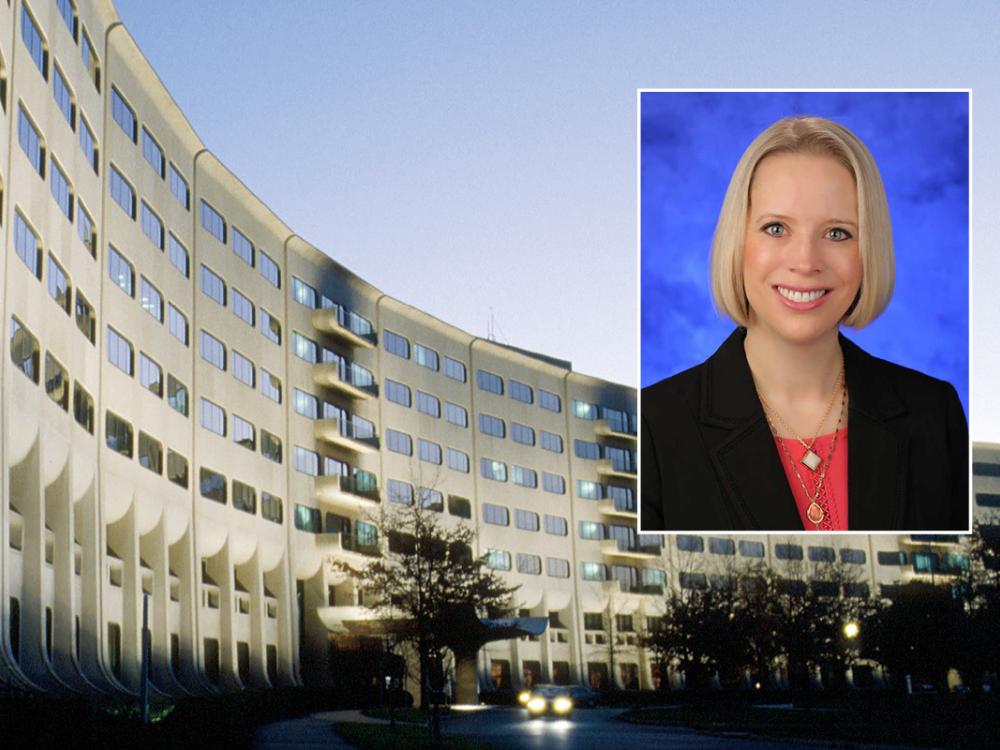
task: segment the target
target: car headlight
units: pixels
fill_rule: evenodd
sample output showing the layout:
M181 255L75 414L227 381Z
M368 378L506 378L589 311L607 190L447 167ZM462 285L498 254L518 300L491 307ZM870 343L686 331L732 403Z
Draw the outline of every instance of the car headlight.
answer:
M520 692L518 696L518 702L522 705L526 705L530 699L531 695L530 691L525 690Z
M573 702L570 698L563 696L558 696L553 702L553 709L556 714L565 714L572 710L573 706Z
M546 702L544 698L535 696L528 699L527 706L528 710L533 713L539 713L545 711L546 707Z

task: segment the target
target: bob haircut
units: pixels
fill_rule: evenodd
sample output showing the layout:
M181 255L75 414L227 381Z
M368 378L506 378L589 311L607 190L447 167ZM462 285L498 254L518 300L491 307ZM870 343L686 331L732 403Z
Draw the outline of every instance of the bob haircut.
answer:
M748 147L735 168L724 199L713 238L711 252L712 293L716 306L738 324L745 327L749 322L749 305L745 292L743 273L743 249L749 204L750 187L758 164L769 155L779 153L803 153L830 156L853 174L857 192L859 237L862 278L858 295L842 320L843 324L860 329L873 321L888 305L894 286L894 258L891 226L884 188L875 161L865 145L848 129L829 119L809 116L782 118L762 132Z

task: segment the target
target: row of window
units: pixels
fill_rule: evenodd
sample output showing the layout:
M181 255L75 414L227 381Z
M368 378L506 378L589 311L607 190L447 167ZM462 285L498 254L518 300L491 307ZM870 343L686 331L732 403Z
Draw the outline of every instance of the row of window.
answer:
M600 500L606 498L612 500L616 510L626 512L636 512L635 492L633 488L610 484L606 485L601 483L587 480L576 480L576 494L580 499Z
M48 154L50 193L63 214L71 224L75 221L78 235L92 257L96 257L96 227L92 217L76 194L66 174L53 155ZM22 105L18 112L18 144L34 169L44 181L46 173L46 151L45 142L39 130ZM95 150L93 158L97 159Z
M227 485L226 477L220 473L203 466L199 472L199 487L201 496L224 505L228 504ZM234 478L229 485L232 498L232 507L252 515L257 514L257 489ZM261 491L260 511L263 518L278 524L283 523L283 502L281 498L265 491Z
M607 421L612 431L619 433L635 435L637 431L637 415L626 411L613 409L574 399L572 403L574 417L585 420L594 420L603 419Z
M347 463L306 448L296 445L293 449L293 465L296 471L313 477L322 476L339 476L341 480L341 488L353 494L378 499L378 484L376 475L366 470L350 467Z
M542 575L542 556L524 553L516 553L516 569L518 573L530 575ZM512 570L512 556L510 552L493 548L486 550L485 565L493 570L508 571ZM566 559L546 557L545 562L546 576L554 578L570 578L570 563Z
M490 524L504 526L510 526L510 516L508 507L491 503L483 503L481 511L483 522ZM518 529L535 532L540 531L539 514L533 511L522 509L515 509L515 524ZM561 516L544 514L544 531L549 534L559 536L566 536L568 532L567 518Z
M614 564L609 566L603 563L584 561L581 565L581 579L589 581L618 581L622 591L629 592L662 593L666 578L664 571L656 568L639 568L629 565Z
M511 483L530 488L538 487L537 473L531 468L512 465L509 472L507 464L499 460L488 458L480 458L480 473L482 477L496 481L507 482L509 476ZM563 476L542 471L542 488L547 492L555 494L565 494L565 480Z
M42 377L40 366L40 350L37 338L13 315L10 320L9 340L11 359L16 368L37 385ZM50 352L46 352L44 378L45 389L48 396L66 412L69 408L69 376L67 370ZM72 407L75 421L91 435L94 431L94 403L92 397L77 380L73 386Z
M806 581L795 579L779 579L777 583L777 592L792 596L803 596L810 590L818 596L833 597L842 596L852 598L868 598L870 594L869 584L862 582L845 582L841 584L834 581L816 580ZM732 590L737 583L733 576L726 574L718 574L708 575L702 572L687 572L683 571L678 573L678 581L681 589L700 590L711 588L726 591ZM751 579L749 583L740 585L752 585L755 579Z
M67 28L74 42L80 44L82 64L89 80L93 83L97 91L100 92L100 65L92 42L85 28L79 20L71 0L55 0L57 9ZM30 56L44 80L49 80L49 46L27 4L22 1L21 16L21 36Z
M299 278L292 276L292 293L297 302L310 309L316 309L335 310L339 325L371 343L375 343L375 330L371 321L322 294Z
M577 458L592 460L608 459L612 467L615 471L630 473L637 473L637 461L635 452L628 449L612 446L601 445L594 442L578 439L574 441L574 452Z
M106 411L105 436L106 446L129 459L136 457L140 465L158 475L163 475L164 457L162 442L142 431L138 432L138 440L134 440L134 433L132 424L120 416L110 411ZM167 452L166 473L168 480L184 488L188 488L188 459L168 447Z
M222 437L227 437L227 424L231 426L229 431L235 443L254 452L257 450L257 430L253 423L234 413L230 414L231 422L227 423L227 414L222 407L206 398L202 397L199 403L199 419L202 427ZM279 464L283 462L282 441L278 436L262 428L260 432L260 452L265 458Z
M293 403L295 411L299 414L310 419L336 420L340 434L345 437L371 444L377 444L374 423L356 414L352 415L348 411L329 402L322 400L322 412L320 408L321 402L319 398L309 393L296 388L293 392Z
M794 561L803 561L804 552L802 545L787 543L777 543L773 546L776 559ZM699 553L705 550L704 539L700 536L680 534L675 537L675 544L679 550ZM708 537L708 549L711 554L724 555L733 555L737 552L735 540L725 538ZM831 546L808 546L807 551L808 559L813 562L836 562L838 552ZM867 560L866 552L860 549L840 548L839 555L841 562L851 564L865 564ZM760 558L764 556L764 543L739 541L739 551L741 556Z
M477 372L477 387L481 390L501 396L504 394L504 380L501 375L480 369ZM507 383L508 391L512 399L528 404L534 403L534 392L531 386L518 381L512 378L508 378ZM538 404L541 408L557 413L561 412L561 399L557 394L538 388Z

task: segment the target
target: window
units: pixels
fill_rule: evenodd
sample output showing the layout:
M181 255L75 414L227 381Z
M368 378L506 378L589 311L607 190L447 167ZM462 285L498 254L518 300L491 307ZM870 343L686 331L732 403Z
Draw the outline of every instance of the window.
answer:
M234 443L235 443L252 451L256 451L256 432L253 424L247 421L235 414L232 414L232 434Z
M163 150L145 127L142 127L142 152L145 159L161 179L165 177L165 162Z
M121 173L112 164L109 182L109 188L112 197L131 219L136 219L135 206L135 191Z
M704 543L702 537L689 535L678 535L676 538L676 546L678 550L699 553L704 551Z
M167 476L168 480L186 489L188 486L188 462L186 458L171 449L168 449L167 456Z
M742 557L763 558L765 550L762 542L750 541L741 540L738 545L739 553Z
M77 203L77 223L78 235L85 246L92 256L96 258L96 231L91 217L78 198Z
M538 403L541 408L558 413L561 412L561 402L560 397L553 393L538 388Z
M482 508L482 516L485 523L502 526L509 526L509 512L506 507L489 503L483 503Z
M534 431L531 427L515 422L511 422L511 439L515 442L531 446L535 445L535 438Z
M565 494L565 480L562 476L546 472L542 472L543 490L555 494Z
M62 73L58 67L54 67L53 84L53 95L58 107L71 130L75 130L75 116L76 110L72 93Z
M48 275L48 290L51 297L68 316L71 310L71 291L67 277L63 269L51 254L49 254Z
M411 403L411 396L410 389L405 385L396 381L386 378L385 381L385 395L388 400L406 407L410 407Z
M408 434L391 429L386 429L385 436L388 450L405 455L412 455L412 442L411 438Z
M413 501L413 487L408 483L393 479L387 480L387 499L391 502L404 505L411 505Z
M444 508L443 496L441 492L430 488L420 487L418 491L422 508L428 510L432 510L436 512L443 512Z
M835 554L833 548L829 547L816 547L810 546L808 549L808 557L810 561L817 562L834 562L835 558Z
M567 521L564 517L546 514L544 517L544 529L546 533L559 536L566 536L568 532Z
M200 205L200 219L202 227L222 243L226 245L227 237L227 232L225 219L208 203L202 198Z
M293 331L293 350L296 356L310 363L316 363L318 360L318 348L316 342L302 335L297 332Z
M93 400L90 394L77 382L74 385L73 409L74 418L79 425L85 429L88 433L93 434L94 430L94 409Z
M143 200L140 209L142 231L153 243L161 252L164 248L164 231L163 224L161 220Z
M251 388L256 388L255 368L253 362L235 350L231 350L231 370L234 377L238 380Z
M974 462L972 466L974 476L995 477L1000 477L1000 463Z
M131 263L124 258L113 246L109 244L108 249L108 274L110 279L114 282L130 297L134 297L134 269Z
M505 463L495 460L487 458L481 458L480 462L481 474L484 478L505 482L507 481L507 467Z
M446 376L463 383L466 381L466 369L463 363L447 356L443 356L444 364L443 371Z
M403 358L409 358L409 342L406 338L387 330L383 331L383 341L385 350Z
M226 368L226 349L223 343L207 332L201 329L200 334L200 353L202 358L224 372Z
M448 499L448 511L450 515L467 519L471 518L471 502L466 498L449 494Z
M65 174L54 159L51 160L50 184L50 190L53 197L62 212L71 223L73 220L73 213L74 199L71 187Z
M276 263L262 250L258 250L258 268L262 276L270 283L277 288L280 288L280 272Z
M233 480L232 485L233 507L244 512L251 514L256 514L256 489L237 480Z
M580 538L587 540L603 540L606 536L604 524L598 522L586 521L580 521L579 526Z
M169 186L171 192L185 210L190 210L190 193L187 181L183 177L174 164L170 163L170 171ZM159 152L159 168L154 160L150 160L150 156L146 156L147 159L161 177L163 177L163 159L162 151ZM158 150L159 148L154 142L153 144ZM144 144L144 156L145 154L145 142ZM147 134L144 129L144 135L149 135Z
M511 467L511 478L512 482L518 485L530 488L537 488L537 473L532 469L515 465Z
M593 499L598 500L603 497L603 487L600 483L583 480L577 480L577 496L583 499Z
M295 527L302 531L310 533L322 533L322 520L320 510L299 504L296 504L295 508L294 521Z
M261 393L267 398L277 403L281 404L281 396L282 390L280 380L274 375L263 369L261 371Z
M293 388L293 404L294 408L297 413L310 419L317 419L319 415L319 403L316 397L297 388Z
M515 509L515 524L518 529L533 531L539 531L539 518L537 513L531 511L520 509Z
M35 277L41 280L41 243L39 237L31 230L19 211L15 211L14 240L16 253Z
M86 70L90 79L94 84L96 89L100 92L100 72L99 63L92 42L84 29L80 37L81 54L85 70Z
M38 130L32 122L23 107L19 107L18 132L18 141L21 148L39 175L44 179L45 150L41 136Z
M721 538L709 537L709 553L719 555L735 555L735 544L734 540Z
M292 288L293 296L298 303L310 309L316 309L318 306L318 292L312 287L293 275L292 280Z
M69 383L66 369L47 351L45 363L45 389L48 396L65 411L68 411L69 393Z
M185 278L189 278L189 255L187 250L181 242L171 233L168 236L168 250L170 261L174 266Z
M503 395L503 380L499 375L483 370L477 370L477 384L479 389L499 395Z
M682 589L706 589L708 586L707 576L703 573L696 573L681 571L679 574L679 582Z
M260 436L260 442L261 454L266 458L277 463L282 463L282 443L279 438L266 430L262 429Z
M484 434L500 438L505 438L505 425L503 420L498 417L486 414L479 414L479 422L480 432Z
M209 400L204 397L200 399L200 420L201 426L220 436L225 437L226 433L226 417L225 412L220 406Z
M982 507L994 507L992 508L1000 507L1000 494L988 493L976 493L975 497L976 501L976 504Z
M419 438L418 441L419 459L423 461L439 465L442 463L442 456L441 447L439 444Z
M777 559L788 560L794 560L799 561L803 559L803 551L801 546L796 544L775 544L774 549L775 555Z
M167 399L169 406L184 416L188 416L188 392L186 386L178 380L172 375L168 373L167 382Z
M600 458L600 447L597 443L576 439L574 442L574 451L576 456L581 459L596 460Z
M154 394L158 397L162 397L163 389L163 384L162 371L159 365L144 353L140 352L139 360L140 368L140 382L142 386Z
M510 379L508 385L511 398L518 401L529 404L533 403L533 392L531 387L516 380Z
M599 416L599 409L596 404L588 403L574 399L572 403L573 411L573 415L577 418L587 420L596 420Z
M449 422L464 428L468 427L468 421L467 412L462 406L449 402L445 402L445 419Z
M259 309L259 325L261 333L268 339L274 343L280 345L281 343L281 326L279 320L270 315L263 307Z
M201 290L208 296L222 306L226 306L226 287L225 282L221 278L205 265L200 265L200 276Z
M584 615L584 626L585 630L603 630L604 626L603 622L603 613L599 612L586 612Z
M88 163L96 174L99 168L99 155L95 136L85 117L81 114L79 120L80 124L79 131L79 141L81 149Z
M549 577L558 578L568 578L570 575L570 565L568 560L555 558L546 558L546 572Z
M22 39L29 52L30 56L44 79L48 80L48 51L38 26L24 3L22 1L21 23Z
M541 575L541 558L535 555L518 553L516 558L517 562L517 571L522 574Z
M112 87L111 98L111 107L113 119L115 120L123 131L133 143L137 142L137 120L134 111L127 103L116 87Z
M542 430L540 433L540 444L543 449L557 453L563 453L563 445L562 436Z
M130 376L133 375L133 364L134 364L132 344L108 325L107 330L106 344L108 353L108 360L116 367Z
M252 302L238 290L234 287L232 290L232 310L234 314L246 323L252 328L255 326L255 309Z
M265 491L261 492L261 514L264 519L279 524L283 523L283 502L281 498L273 495Z
M140 293L139 297L141 307L159 322L163 322L163 302L159 291L142 275L140 278Z
M57 9L75 43L77 39L77 21L72 0L56 0Z
M185 316L172 304L168 302L167 311L168 331L179 341L187 347L189 343L189 333L188 322Z
M485 563L486 567L497 570L502 570L509 571L511 568L511 557L509 552L493 549L488 549L485 558Z
M435 396L418 390L416 394L416 405L418 411L436 418L440 417L440 402Z
M866 555L865 551L860 549L842 548L840 551L840 556L841 562L849 564L866 564Z
M439 360L438 353L434 350L420 344L414 344L413 359L418 364L426 368L436 371L439 369Z
M224 504L227 502L226 487L226 478L221 474L205 467L201 467L199 476L200 494L206 498Z
M293 457L294 467L297 471L314 476L319 476L319 457L317 453L298 446L294 446Z
M158 441L140 430L138 440L138 461L141 466L159 475L162 474L163 454L162 444Z
M603 581L607 580L607 571L604 564L595 562L581 562L581 576L583 580L596 581ZM599 629L603 628L602 623L593 629ZM597 613L596 618L602 618L601 614ZM584 627L588 627L587 622ZM602 619L597 621L602 622Z
M449 446L446 450L447 465L452 469L464 473L468 473L470 469L469 456L465 453Z
M106 417L105 433L106 437L106 444L110 449L132 459L133 451L133 430L131 424L112 412L108 411Z

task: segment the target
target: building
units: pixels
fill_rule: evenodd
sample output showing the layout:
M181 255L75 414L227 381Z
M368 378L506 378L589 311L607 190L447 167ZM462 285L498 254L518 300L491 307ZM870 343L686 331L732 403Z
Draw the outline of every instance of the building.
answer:
M853 537L765 538L639 537L636 529L636 390L575 373L567 363L474 337L386 295L295 235L205 148L120 21L110 0L15 0L1 5L0 72L0 223L5 351L2 361L0 580L0 684L52 691L135 693L139 683L143 597L149 595L153 685L167 695L330 680L337 675L329 644L371 614L353 581L331 568L330 559L366 560L381 544L370 515L383 504L422 502L452 522L476 525L479 552L520 587L518 610L548 619L550 628L541 638L492 643L480 652L478 674L483 688L547 681L651 687L660 679L637 640L646 618L662 615L666 587L698 585L724 557L781 562L804 554L819 565L833 557L857 566L867 587L944 573L960 563L957 538ZM613 617L615 654L612 670L607 623Z

